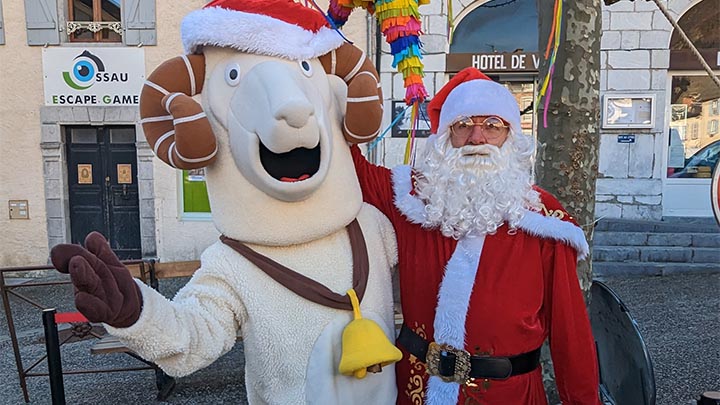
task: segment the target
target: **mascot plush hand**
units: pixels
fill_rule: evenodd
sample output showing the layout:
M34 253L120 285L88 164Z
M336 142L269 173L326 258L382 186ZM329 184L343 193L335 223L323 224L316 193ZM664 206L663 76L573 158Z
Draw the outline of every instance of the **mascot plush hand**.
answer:
M245 344L247 390L249 403L393 404L396 393L393 367L382 367L400 359L400 353L390 342L394 336L390 270L396 261L395 237L388 220L363 201L347 144L373 140L381 125L382 105L378 75L364 54L327 26L322 14L290 0L217 0L188 15L182 22L182 38L188 54L165 62L150 75L141 93L141 119L146 138L159 158L176 169L205 168L213 221L223 236L201 255L202 266L171 302L130 275L97 232L87 236L86 247L61 245L52 250L52 259L58 269L70 273L76 287L76 306L91 320L106 323L110 332L146 359L154 362L172 376L183 376L208 365L232 348L239 331Z

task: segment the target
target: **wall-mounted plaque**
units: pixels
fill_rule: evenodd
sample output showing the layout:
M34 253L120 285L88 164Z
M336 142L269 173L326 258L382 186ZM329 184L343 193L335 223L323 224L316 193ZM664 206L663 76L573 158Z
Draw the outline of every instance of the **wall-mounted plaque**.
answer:
M117 172L118 184L132 184L132 168L131 164L117 164Z
M29 219L28 200L9 200L9 219Z
M604 95L602 127L607 129L618 128L653 128L655 116L654 113L654 94L612 94L614 95Z
M393 117L398 120L392 129L391 137L398 137L402 138L407 137L412 125L412 109L407 106L404 101L393 101L392 105L393 109ZM430 126L427 111L428 102L426 101L419 105L418 116L416 119L417 125L415 129L415 136L419 138L429 137L430 133ZM402 114L402 118L398 116Z
M78 172L78 184L93 184L92 169L92 164L77 164Z

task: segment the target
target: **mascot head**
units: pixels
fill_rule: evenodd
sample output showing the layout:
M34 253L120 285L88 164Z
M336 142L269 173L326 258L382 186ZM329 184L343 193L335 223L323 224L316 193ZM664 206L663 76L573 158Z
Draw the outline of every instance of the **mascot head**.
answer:
M328 26L323 14L290 0L215 0L183 19L181 30L186 55L166 61L150 75L141 93L140 110L144 132L156 155L170 166L180 169L205 168L213 220L220 232L233 239L265 245L286 245L307 242L330 234L342 228L355 218L363 201L346 142L357 143L370 141L379 133L382 117L382 99L377 72L361 50L345 42L340 35Z

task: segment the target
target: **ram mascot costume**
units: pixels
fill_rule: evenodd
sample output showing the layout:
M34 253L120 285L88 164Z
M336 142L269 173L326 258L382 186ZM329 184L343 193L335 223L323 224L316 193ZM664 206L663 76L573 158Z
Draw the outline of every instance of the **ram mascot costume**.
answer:
M394 404L396 392L393 366L402 354L390 342L394 340L391 270L396 260L395 238L389 221L372 207L364 204L347 143L367 142L377 136L382 116L382 101L377 73L365 54L328 26L322 13L289 0L216 0L184 17L181 28L186 55L164 62L149 77L141 93L140 113L146 138L160 159L178 170L204 167L213 220L222 237L202 253L201 267L171 301L129 275L100 234L90 233L83 248L78 245L59 245L52 250L51 259L60 271L69 272L76 288L76 306L90 321L106 323L108 330L144 358L155 363L171 376L184 376L206 366L231 349L239 332L245 344L247 390L249 403L300 404Z

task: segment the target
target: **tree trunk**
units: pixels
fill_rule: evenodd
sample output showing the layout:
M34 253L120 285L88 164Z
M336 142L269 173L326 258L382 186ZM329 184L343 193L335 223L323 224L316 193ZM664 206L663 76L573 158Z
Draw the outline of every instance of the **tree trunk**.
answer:
M545 112L545 99L541 99L537 109L538 153L536 167L536 180L538 185L556 196L568 212L582 226L588 240L592 239L595 203L595 188L598 166L599 132L599 86L601 19L601 0L570 0L563 2L560 42L551 83L552 91ZM544 55L552 25L554 0L537 0L538 14L539 50ZM550 405L559 403L547 350L544 350L543 363L544 374ZM581 287L586 294L590 287L592 276L590 258L579 263L577 271ZM538 69L540 87L549 69L549 60L545 60ZM544 127L543 115L547 113L547 128Z

